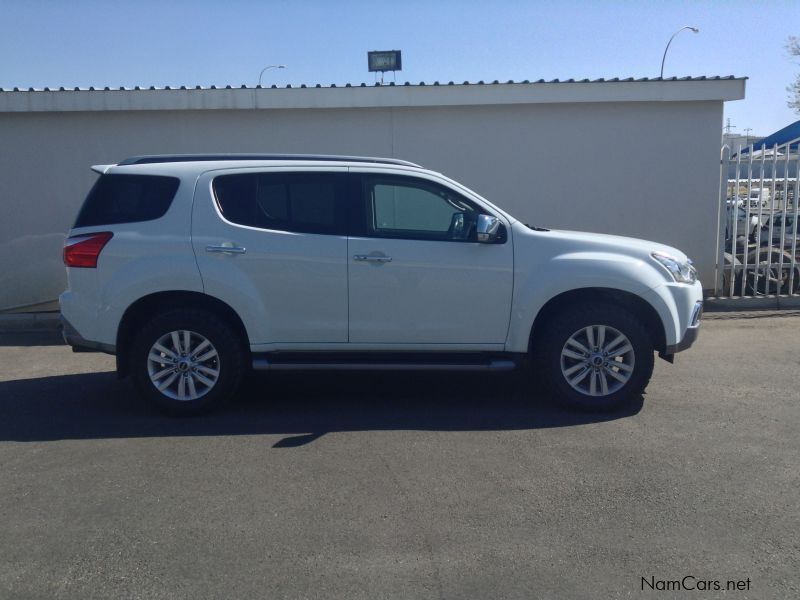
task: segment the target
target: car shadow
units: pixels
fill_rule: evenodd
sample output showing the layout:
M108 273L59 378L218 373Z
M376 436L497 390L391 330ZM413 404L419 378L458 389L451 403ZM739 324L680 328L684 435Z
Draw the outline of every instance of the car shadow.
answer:
M573 412L561 409L544 396L526 393L520 374L440 373L285 373L250 375L233 401L216 412L192 418L170 418L159 413L141 401L130 380L117 380L113 372L55 376L0 382L0 440L16 442L137 437L279 434L285 436L273 446L286 449L311 443L326 433L379 430L473 431L518 430L573 426L631 417L641 410L642 398L624 410L612 413Z

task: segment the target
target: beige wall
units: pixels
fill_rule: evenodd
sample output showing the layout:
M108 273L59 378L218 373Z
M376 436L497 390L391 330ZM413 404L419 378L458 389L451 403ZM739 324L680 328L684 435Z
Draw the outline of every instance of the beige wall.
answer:
M89 171L89 165L112 163L132 155L157 153L250 152L317 153L393 156L413 161L457 179L526 222L538 225L635 236L675 245L696 259L705 288L713 288L718 194L719 144L723 101L671 102L599 102L438 107L227 110L0 113L0 194L4 215L0 222L0 311L54 300L66 284L60 257L62 240L96 175Z

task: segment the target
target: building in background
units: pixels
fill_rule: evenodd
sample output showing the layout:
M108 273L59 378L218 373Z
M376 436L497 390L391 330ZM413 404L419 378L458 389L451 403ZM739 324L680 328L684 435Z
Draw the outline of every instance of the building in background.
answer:
M752 144L756 147L758 147L759 142L764 139L763 136L746 135L735 133L725 133L723 135L722 144L727 146L731 149L732 153L738 152L740 148L745 148Z
M727 174L728 184L726 195L729 200L750 198L752 204L760 204L765 208L776 210L794 209L798 172L798 154L800 150L800 119L765 137L752 137L748 140L743 136L732 134L724 134L723 141L728 145L723 154L724 169Z
M61 258L62 241L95 177L89 165L113 163L138 154L250 152L341 154L403 158L451 176L524 221L541 226L634 236L677 246L694 258L706 288L713 288L718 247L719 165L723 102L744 98L745 78L702 77L665 80L631 79L473 84L438 84L267 88L111 89L0 91L0 196L4 213L0 223L0 311L52 310L66 280Z

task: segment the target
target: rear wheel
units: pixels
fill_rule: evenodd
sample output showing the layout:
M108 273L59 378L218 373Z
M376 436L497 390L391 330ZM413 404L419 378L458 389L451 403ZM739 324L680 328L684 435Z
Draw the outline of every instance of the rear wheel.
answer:
M534 376L542 379L560 401L574 408L599 411L620 409L642 394L652 374L654 358L653 344L646 330L638 319L628 311L612 305L598 305L585 307L572 306L548 321L537 336L533 357Z
M141 394L163 411L177 415L197 414L218 406L230 398L238 387L244 371L245 357L241 342L229 326L212 314L202 310L190 309L166 312L155 317L136 335L130 357L131 371L134 381Z

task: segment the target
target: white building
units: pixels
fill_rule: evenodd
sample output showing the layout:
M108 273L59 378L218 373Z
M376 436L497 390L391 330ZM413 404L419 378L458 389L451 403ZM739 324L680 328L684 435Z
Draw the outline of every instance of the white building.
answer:
M745 78L704 78L570 81L475 84L449 84L279 88L0 90L0 196L4 213L0 223L0 310L48 310L66 283L61 257L62 241L96 175L89 171L89 165L113 163L137 154L253 152L340 154L395 157L410 160L458 180L530 224L644 237L680 247L696 260L705 288L712 288L717 249L720 137L724 101L744 98Z
M725 133L722 137L722 144L726 145L730 148L732 153L736 153L752 144L755 148L759 148L758 143L760 140L764 139L763 136L758 136L733 133Z

